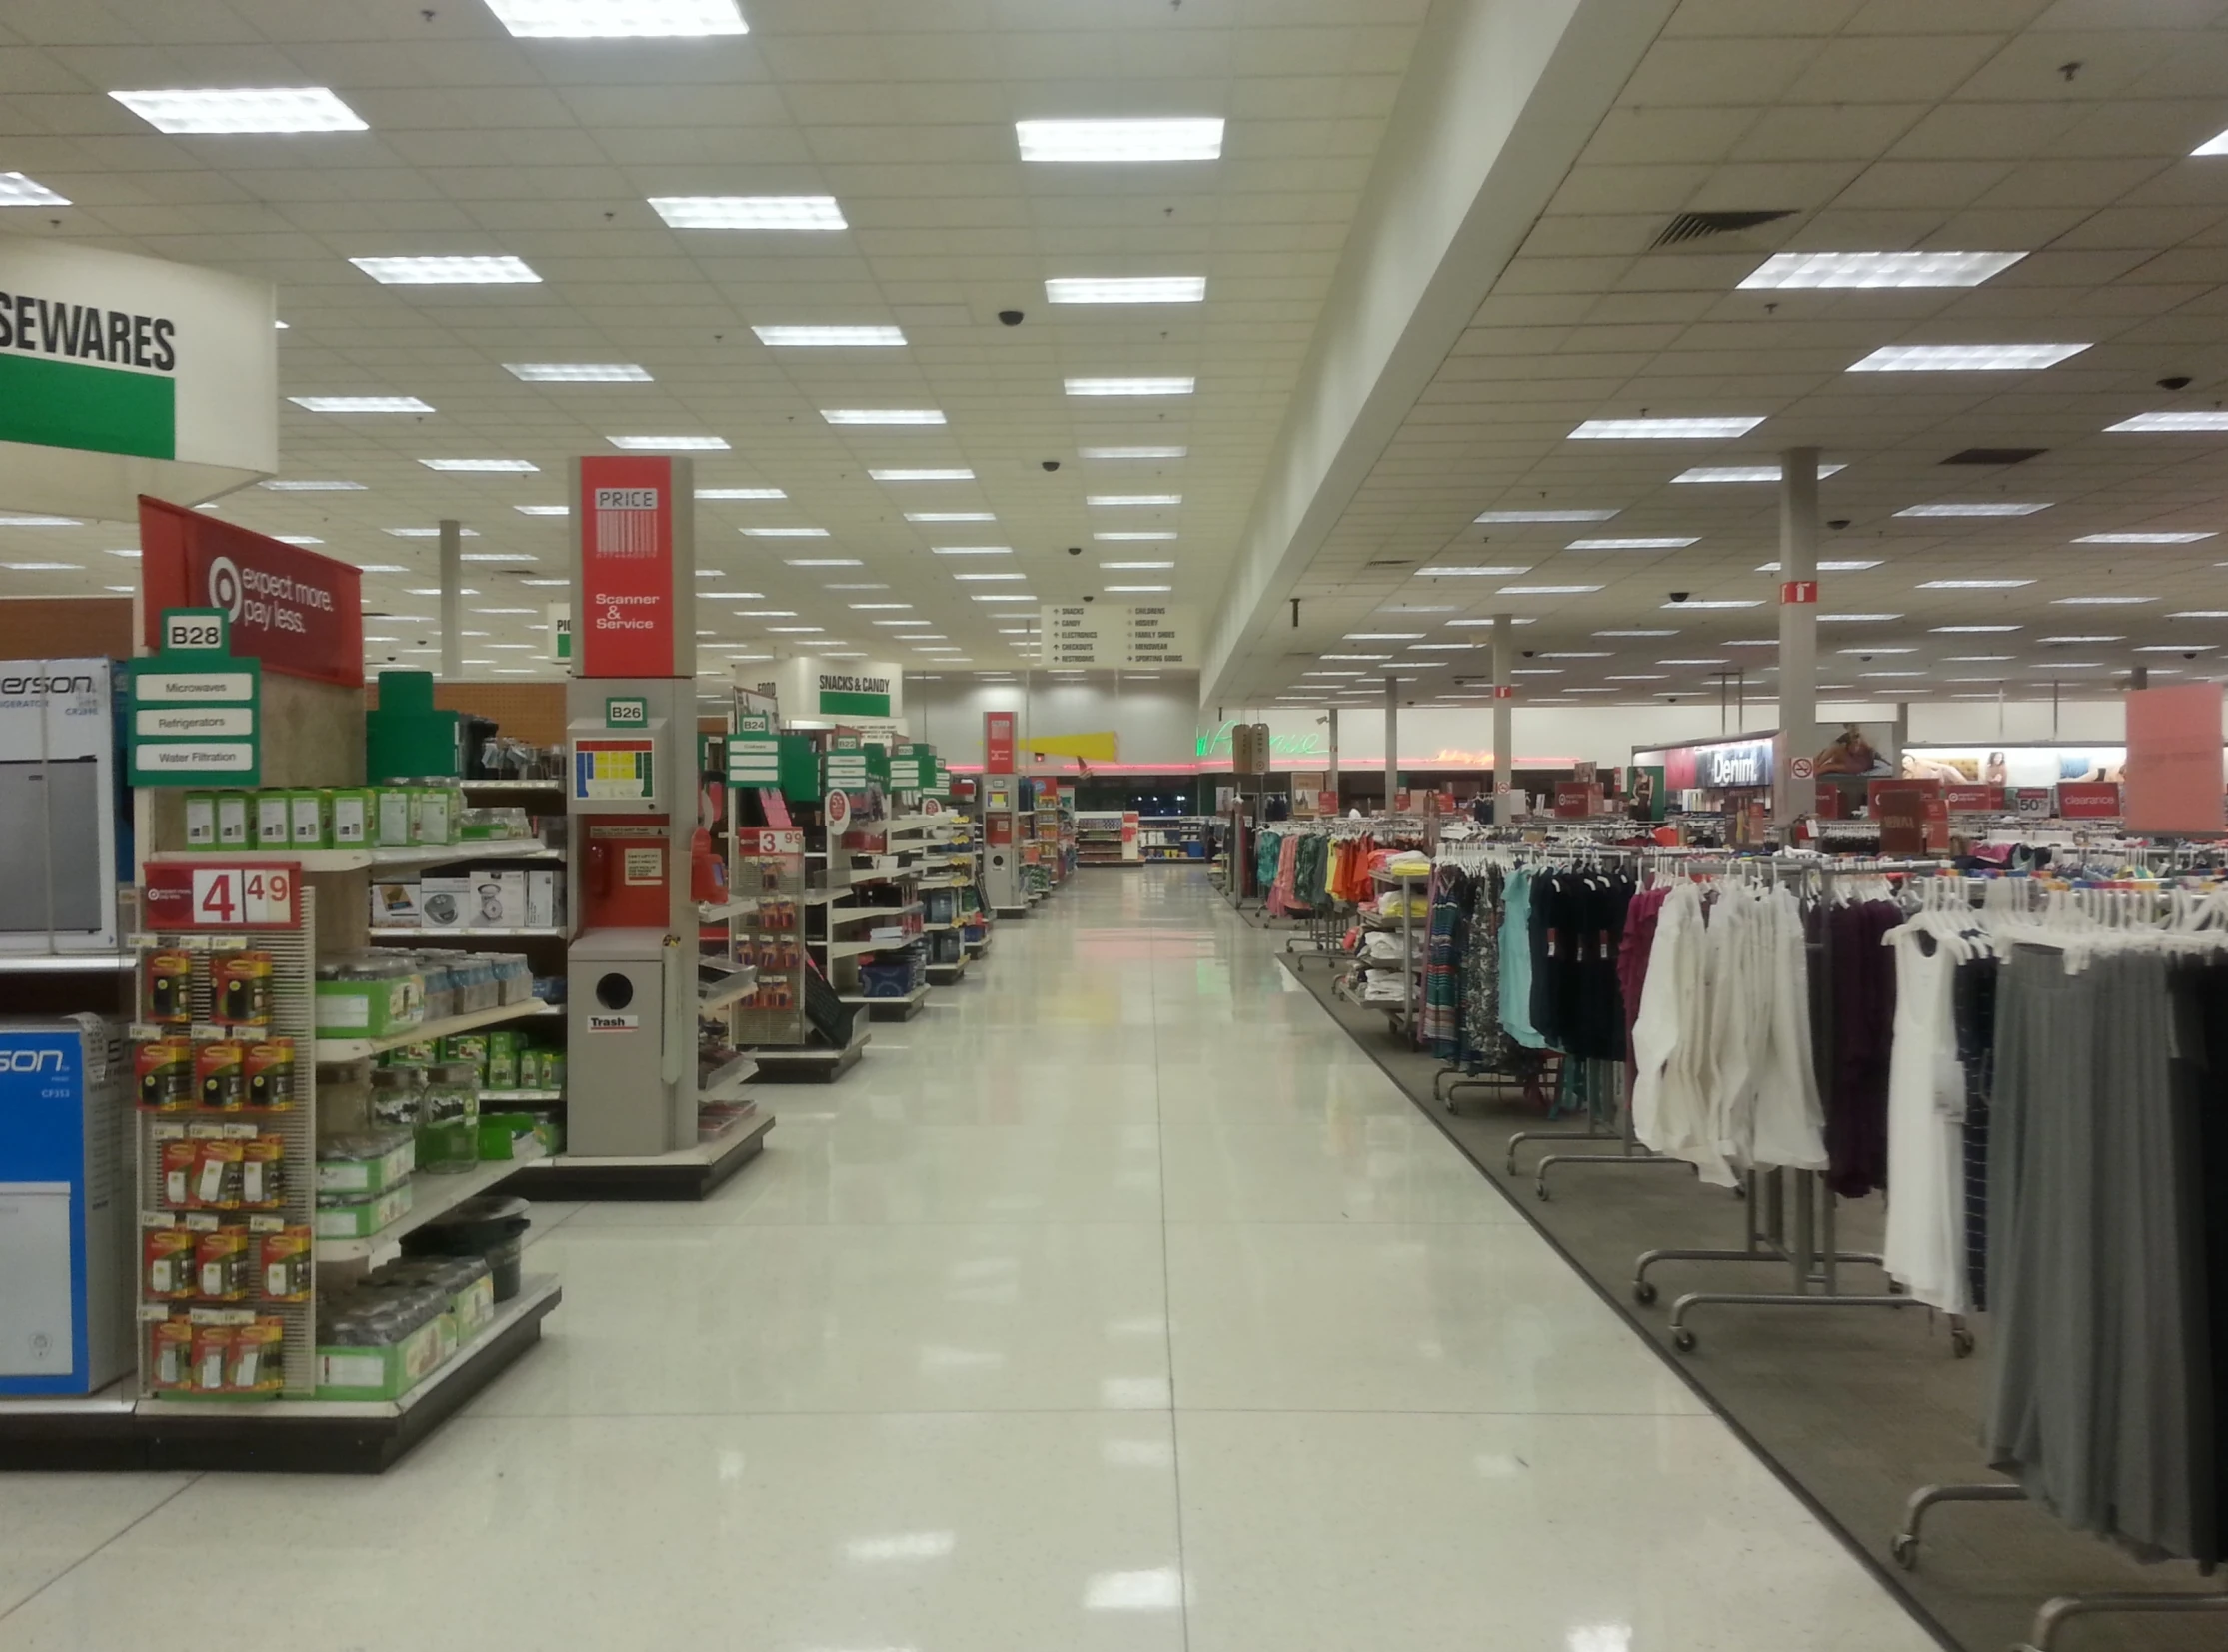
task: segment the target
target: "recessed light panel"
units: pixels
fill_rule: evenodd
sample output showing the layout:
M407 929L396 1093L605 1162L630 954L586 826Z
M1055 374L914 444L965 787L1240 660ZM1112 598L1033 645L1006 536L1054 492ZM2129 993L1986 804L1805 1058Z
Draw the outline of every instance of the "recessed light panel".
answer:
M1841 560L1821 560L1816 563L1816 570L1819 574L1867 571L1881 566L1880 560L1845 559ZM1776 560L1757 566L1756 573L1775 574L1781 572L1781 564Z
M2024 252L1785 252L1773 255L1737 285L1744 289L1969 287L1978 285L2027 256Z
M2206 432L2228 430L2228 412L2185 411L2181 412L2156 412L2140 414L2105 427L2106 432L2143 433Z
M1782 479L1782 468L1777 463L1765 465L1744 465L1691 467L1670 479L1675 484L1779 483ZM1816 474L1822 479L1846 469L1846 464L1819 464Z
M1182 502L1181 494L1158 494L1154 495L1104 495L1087 497L1087 505L1095 507L1168 507L1179 506Z
M1177 540L1178 536L1175 532L1152 531L1112 531L1094 533L1093 540L1104 542L1164 542Z
M249 88L112 91L109 95L160 131L172 134L264 134L368 130L368 124L326 87L253 87Z
M1473 519L1477 524L1577 523L1608 521L1619 513L1614 509L1579 509L1575 510L1498 510L1485 512Z
M1046 283L1048 301L1057 304L1113 304L1191 303L1204 301L1206 278L1195 276L1157 277L1094 278L1050 278Z
M728 440L715 436L647 435L611 435L606 438L614 447L626 451L727 451L730 447Z
M1523 596L1585 594L1601 591L1603 587L1597 584L1569 584L1565 585L1515 585L1499 588L1495 595L1506 596Z
M1711 417L1658 417L1585 420L1568 434L1571 440L1703 440L1741 437L1763 422L1764 415Z
M1762 599L1690 599L1682 602L1668 602L1659 606L1667 609L1686 610L1714 610L1755 608L1762 606Z
M528 382L652 382L652 375L638 364L622 363L506 363L504 368L516 378Z
M520 514L537 517L564 517L569 515L569 505L520 505L513 508Z
M1008 546L966 546L932 547L932 554L940 556L992 556L1013 554L1013 548Z
M2117 595L2095 595L2087 596L2066 597L2053 600L2055 606L2127 606L2145 604L2157 600L2147 596Z
M784 490L773 488L709 488L696 490L694 497L699 500L785 500L787 496Z
M349 481L333 480L283 480L276 479L260 482L259 486L270 491L289 492L318 492L367 491L365 485Z
M543 279L524 261L509 255L489 256L387 257L352 258L348 261L384 285L475 285L538 284Z
M945 414L939 409L823 409L820 416L832 426L941 426L947 423Z
M1956 590L1981 590L2021 588L2034 584L2035 580L2019 578L1989 579L1961 579L1953 578L1925 581L1918 584L1917 589Z
M403 413L430 414L437 410L416 396L295 396L288 399L308 411L333 414L364 413Z
M2028 371L2046 368L2092 347L2088 343L2072 344L1964 345L1910 345L1881 347L1848 367L1849 372L1927 372Z
M975 473L969 468L869 469L870 479L880 482L938 482L975 480Z
M1448 565L1430 565L1415 570L1415 578L1462 577L1511 577L1529 572L1529 566L1502 565L1456 566Z
M2050 502L1945 502L1910 506L1893 513L1897 518L2003 518L2028 516L2050 507Z
M420 459L421 465L438 472L523 474L537 472L540 468L529 461L510 459Z
M778 325L752 327L762 344L777 348L892 348L907 345L906 336L899 327L878 325Z
M71 204L69 199L19 172L0 172L0 207L63 207Z
M1166 459L1180 459L1187 456L1187 446L1118 446L1114 447L1085 447L1079 449L1079 456L1085 459L1118 461Z
M1063 381L1067 395L1082 397L1152 397L1190 395L1195 391L1195 378L1182 376L1146 376L1142 377L1069 377Z
M2079 536L2072 542L2078 544L2180 544L2197 542L2214 536L2214 531L2189 531L2185 532L2139 532L2101 533Z
M799 195L795 196L707 196L651 198L649 203L669 226L681 229L727 229L818 232L840 231L848 227L837 200L830 196Z
M1670 537L1603 538L1582 538L1568 543L1564 549L1571 551L1612 551L1673 549L1687 547L1699 542L1697 536L1674 536Z
M690 38L746 34L749 30L734 0L487 0L491 11L513 36L524 38Z
M1219 117L1083 119L1040 119L1015 122L1020 155L1025 162L1054 163L1138 164L1217 159L1221 153L1224 123Z

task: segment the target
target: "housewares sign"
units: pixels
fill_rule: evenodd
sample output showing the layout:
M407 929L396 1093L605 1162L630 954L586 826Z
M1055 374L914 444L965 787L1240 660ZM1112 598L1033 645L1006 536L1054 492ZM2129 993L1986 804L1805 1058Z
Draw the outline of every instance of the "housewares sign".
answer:
M276 305L270 284L163 261L66 244L0 236L0 494L14 508L128 521L140 492L200 501L277 469Z

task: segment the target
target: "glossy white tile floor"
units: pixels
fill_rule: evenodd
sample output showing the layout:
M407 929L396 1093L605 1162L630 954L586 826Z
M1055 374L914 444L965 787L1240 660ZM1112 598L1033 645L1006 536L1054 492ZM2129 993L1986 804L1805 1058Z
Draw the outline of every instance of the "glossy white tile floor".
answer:
M0 1652L99 1652L212 1636L232 1652L527 1652L562 1646L763 1652L1349 1652L1479 1645L1497 1652L1921 1652L1932 1643L1556 1257L1271 959L1281 940L1243 926L1187 867L1091 872L1032 919L1003 926L988 965L910 1024L879 1027L866 1063L837 1087L769 1090L781 1120L765 1157L705 1206L545 1206L535 1265L561 1271L567 1295L544 1344L401 1468L374 1482L242 1477L0 1478Z

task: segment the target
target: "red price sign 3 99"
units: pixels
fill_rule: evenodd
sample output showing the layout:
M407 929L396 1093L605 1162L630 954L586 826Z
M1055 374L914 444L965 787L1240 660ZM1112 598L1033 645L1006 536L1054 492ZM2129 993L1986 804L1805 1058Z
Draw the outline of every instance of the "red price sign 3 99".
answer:
M299 922L299 870L294 864L182 865L168 863L149 866L146 898L148 927L167 930L196 929L291 928Z

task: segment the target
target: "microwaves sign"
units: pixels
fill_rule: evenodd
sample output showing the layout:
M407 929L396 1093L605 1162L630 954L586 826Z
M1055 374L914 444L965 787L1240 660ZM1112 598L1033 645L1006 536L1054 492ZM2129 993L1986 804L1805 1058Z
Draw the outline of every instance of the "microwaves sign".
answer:
M275 472L278 466L275 298L270 284L191 266L58 242L0 236L0 497L13 509L129 521L140 493L198 502Z

